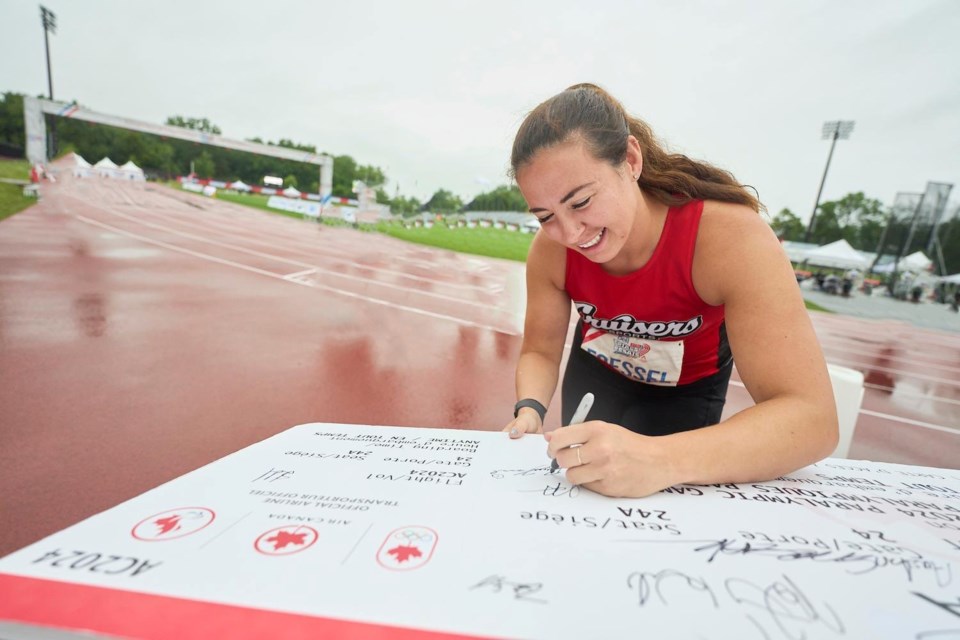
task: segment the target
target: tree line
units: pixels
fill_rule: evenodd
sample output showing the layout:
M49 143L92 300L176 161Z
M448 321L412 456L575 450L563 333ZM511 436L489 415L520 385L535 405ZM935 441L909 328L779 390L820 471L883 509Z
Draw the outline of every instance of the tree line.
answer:
M285 185L313 193L319 191L319 170L314 165L178 140L70 119L57 118L55 123L58 146L62 152L73 150L93 162L107 156L119 164L131 160L144 169L148 176L166 179L189 173L191 166L199 177L259 184L265 174L283 177ZM877 251L882 237L884 245L878 249L885 255L905 255L926 247L931 230L928 225L916 229L910 247L903 247L911 221L889 216L889 209L879 201L857 191L838 200L825 202L818 207L815 227L808 241L821 245L843 238L858 250ZM395 214L410 216L426 211L443 214L473 211L525 211L527 206L516 185L502 185L480 194L467 203L449 190L440 188L425 202L398 192L391 197L384 188L389 178L379 166L359 164L351 155L334 155L333 196L348 198L353 196L353 183L358 180L375 189L378 203L387 204ZM0 153L24 155L23 94L4 92L0 101ZM955 217L941 223L938 235L948 273L960 272L960 220ZM807 229L797 215L784 208L772 218L771 225L781 239L803 241ZM216 134L222 134L220 127L206 118L172 115L165 124ZM250 141L317 154L317 147L283 138L274 142L255 137ZM928 255L936 264L939 256Z
M247 153L66 118L57 118L55 123L57 146L60 153L74 151L92 162L108 156L119 165L131 160L151 177L167 179L193 171L198 177L259 184L265 174L282 177L285 185L313 193L319 192L319 171L316 165ZM447 214L467 210L527 210L517 187L502 186L478 196L465 205L460 197L445 189L439 189L425 202L397 193L391 198L384 188L389 178L379 166L359 164L351 155L333 155L333 196L352 198L354 181L361 181L376 190L378 204L388 204L395 213L409 216L424 211ZM0 101L0 153L23 156L25 147L23 111L23 94L4 92ZM167 118L165 124L221 135L221 128L207 118L174 115ZM255 136L248 141L318 154L317 147L283 138L273 142Z
M926 251L933 229L930 223L917 224L908 247L904 245L910 236L911 216L899 217L891 215L891 210L877 199L869 198L861 191L846 195L838 200L821 203L817 210L814 226L808 241L820 245L844 239L855 249L890 256L906 256L916 251ZM960 272L960 217L952 216L957 205L949 205L936 232L947 273ZM775 215L770 224L780 239L791 241L805 241L807 228L796 214L785 208ZM927 255L939 266L938 255Z

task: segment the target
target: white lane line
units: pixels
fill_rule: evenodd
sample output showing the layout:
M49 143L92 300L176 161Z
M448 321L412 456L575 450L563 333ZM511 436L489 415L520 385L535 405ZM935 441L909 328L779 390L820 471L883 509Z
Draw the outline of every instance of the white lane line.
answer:
M874 319L858 316L840 316L839 320L828 321L825 316L811 316L815 325L828 332L849 333L853 330L862 334L864 326L857 328L857 323L868 326L875 334L888 338L906 337L913 341L917 341L926 344L946 344L950 346L960 346L960 335L956 331L920 326L903 319ZM944 308L944 315L948 313Z
M281 245L252 238L250 234L237 234L235 223L229 232L234 240L241 242L250 242L272 249L290 250L290 244L299 244L310 249L310 251L293 249L297 253L306 254L310 260L329 261L347 265L360 269L387 274L394 277L423 282L439 288L443 288L495 293L488 285L473 285L446 281L414 275L401 271L376 267L325 253L317 255L318 246L316 242L303 241L302 236L278 237ZM185 221L179 218L171 220L171 216L162 216L152 215L152 219L160 219L166 222L186 226L205 233L197 236L171 227L148 222L141 218L127 217L132 221L163 230L234 250L250 252L254 255L284 261L299 265L310 264L273 254L265 254L252 249L247 249L237 244L218 242L210 239L211 225ZM433 292L394 285L380 281L373 281L378 285L416 293L479 306L486 308L488 305ZM342 277L355 279L367 283L371 281L342 273L314 264L315 269ZM114 211L107 212L123 218L125 214ZM399 256L391 255L389 259L400 260Z
M960 367L942 358L927 357L929 354L912 350L909 354L897 352L896 361L924 367L934 367L946 370L946 372L960 372ZM820 343L823 351L840 355L846 354L861 357L867 360L877 360L880 356L880 350L889 345L884 345L872 351L853 349L834 345L820 338ZM893 342L888 344L893 347ZM863 366L870 366L868 363Z
M488 309L492 305L445 295L357 277L327 269L307 263L257 251L213 240L207 237L180 231L161 225L147 222L101 206L99 210L135 223L179 236L257 257L263 258L290 265L308 268L338 277L359 282L369 286L378 286L390 289L394 289L409 294L415 294L440 299L460 305L466 305Z
M946 352L950 355L944 356L943 344L930 351L922 351L917 349L911 344L909 349L903 347L902 341L892 340L882 343L872 343L868 346L861 343L851 342L850 336L843 337L835 336L824 338L817 336L824 351L841 352L873 359L880 357L883 350L895 351L897 360L909 363L915 363L927 367L931 366L954 371L960 371L950 350Z
M873 411L861 408L860 413L865 415L908 424L934 430L950 433L954 435L960 435L960 430L954 428L946 427L925 422Z
M864 382L864 387L868 389L873 389L885 393L891 394L895 393L899 396L919 399L924 402L935 403L946 403L960 405L960 400L939 396L932 395L905 390L899 386L893 387ZM742 386L742 382L738 378L738 373L734 368L734 378L730 378L732 383Z
M906 391L898 387L892 387L865 382L864 387L881 391L885 393L891 393L895 392L901 396L921 399L933 402L940 402L960 405L960 400L956 399L937 396L931 396L927 394L909 391Z
M324 285L313 283L306 283L287 279L294 273L286 276L186 249L124 230L117 227L81 216L76 218L91 225L99 226L136 239L195 257L228 266L234 267L300 285L328 291L372 303L391 307L426 316L453 321L458 324L497 331L510 335L519 335L510 331L446 315L397 304ZM861 409L861 413L895 422L899 422L960 435L956 429L873 411ZM731 380L731 384L745 388L742 382ZM920 376L913 376L951 383L954 382ZM129 217L122 214L114 214L123 217ZM571 347L568 343L566 350Z
M932 402L944 402L956 404L960 404L960 400L956 400L937 396L930 396L908 392L898 390L898 393L915 397L919 397ZM889 387L865 383L865 388L873 388L885 391L893 390ZM745 389L745 385L739 380L732 377L728 383ZM938 429L944 429L950 432L960 435L960 431L956 430L952 430L948 427L939 427L931 424L931 428ZM890 414L879 414L887 419L897 421L902 419ZM565 342L564 347L565 352L572 350L572 342ZM576 319L571 323L570 327L575 327ZM734 375L739 376L738 372L734 369ZM910 422L906 417L901 421ZM568 333L571 329L568 326ZM867 410L861 410L862 413ZM920 423L924 425L929 423Z
M301 271L296 272L283 276L283 279L290 280L304 276L315 273L318 270L314 268L315 269L308 269Z
M300 253L315 255L318 248L316 241L304 238L305 227L303 221L228 202L206 200L203 218L192 215L181 207L172 210L167 201L180 202L177 190L152 190L151 194L158 196L154 200L162 199L163 206L157 207L140 204L139 209L153 218L175 219L178 223L193 227L209 233L212 227L217 227L234 236L248 242L252 234L246 233L237 236L238 231L253 231L255 235L264 237L271 236L287 251L292 246L305 247ZM398 240L382 234L372 234L366 244L394 261L415 261L435 271L445 269L463 271L465 261L468 273L477 274L498 270L497 266L479 257L468 257L464 260L450 261L440 264L408 257L397 252ZM499 287L495 284L478 285L417 276L401 271L361 265L354 260L352 252L336 252L332 246L322 246L324 259L344 262L405 278L419 280L447 288L470 289L493 292ZM422 247L418 250L432 252L437 255L438 249ZM237 226L238 215L243 217L242 229ZM258 241L267 246L278 246L262 241ZM406 253L416 253L414 249L408 249ZM337 229L329 229L333 234Z
M877 417L894 422L898 422L953 434L960 436L960 429L933 424L895 415L883 413L861 408L858 413L873 417ZM731 379L729 384L740 387L745 389L745 385L740 381Z
M81 215L75 217L82 222L103 228L135 239L199 258L220 264L240 268L247 271L280 279L284 279L282 275L224 259L197 252L161 241L146 237Z
M908 378L927 381L952 386L960 386L960 380L934 377L903 370L873 365L867 365L842 358L830 358L830 362L841 364L859 370L864 369L871 372L884 372L894 374L903 378Z
M140 209L150 215L152 219L160 219L182 225L208 233L214 228L218 228L238 241L258 244L272 249L279 248L290 250L292 246L294 252L305 254L311 259L338 262L407 279L425 282L434 285L456 289L477 290L487 292L491 291L490 285L476 285L446 281L414 275L401 271L364 265L353 260L348 252L333 251L315 241L305 240L303 234L283 235L279 233L275 224L257 224L257 230L244 226L243 231L253 231L258 233L256 239L249 233L238 233L236 217L232 216L228 219L223 218L224 214L218 211L206 211L221 219L213 220L205 215L203 224L196 223L196 217L190 218L178 211L167 210L163 215L158 215L155 209L140 205ZM385 254L389 254L392 261L409 261L401 255L392 254L386 249L379 249ZM258 218L249 218L259 221L263 211L242 211L243 214L257 214ZM273 239L258 239L268 234ZM477 269L477 273L490 269L486 268ZM426 263L432 269L436 268L432 263ZM324 253L317 254L317 249L323 249Z
M347 297L391 308L438 319L451 321L461 325L490 330L509 335L518 335L516 332L451 316L374 298L316 283L307 283L295 280L287 280L283 275L201 253L144 236L83 216L75 217L82 222L103 228L138 240L174 251L219 264L233 267L293 284L310 288L324 290Z

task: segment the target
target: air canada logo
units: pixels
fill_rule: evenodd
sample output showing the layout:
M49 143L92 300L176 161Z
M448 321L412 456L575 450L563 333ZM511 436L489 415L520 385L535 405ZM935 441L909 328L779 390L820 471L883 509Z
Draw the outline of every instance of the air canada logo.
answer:
M319 534L314 528L303 525L289 525L272 529L260 535L254 542L255 549L262 554L275 556L282 555L290 555L307 549L317 541Z
M135 525L131 532L134 538L145 541L160 541L181 538L192 534L208 526L216 518L213 511L204 507L187 507L169 510L146 518Z
M585 302L575 302L575 306L584 323L593 328L611 333L650 339L671 338L678 338L690 335L699 329L704 322L701 314L687 320L653 321L641 321L628 314L621 314L611 319L599 318L594 315L597 310L596 306Z

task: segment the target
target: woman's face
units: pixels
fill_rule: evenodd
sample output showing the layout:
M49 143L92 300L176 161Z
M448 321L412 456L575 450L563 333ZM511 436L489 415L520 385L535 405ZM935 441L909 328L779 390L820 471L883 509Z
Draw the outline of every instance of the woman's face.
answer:
M581 141L577 140L540 150L516 175L517 183L532 213L538 217L543 232L552 240L579 252L592 261L602 263L612 260L622 249L632 229L641 199L635 176L639 175L642 161L636 139L631 136L628 142L627 158L621 167L615 167L606 161L595 158Z

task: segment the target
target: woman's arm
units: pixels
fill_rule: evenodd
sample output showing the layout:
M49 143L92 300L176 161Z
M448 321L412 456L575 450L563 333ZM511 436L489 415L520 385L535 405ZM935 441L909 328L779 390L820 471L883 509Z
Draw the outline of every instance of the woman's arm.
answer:
M711 202L706 204L698 238L693 270L694 285L705 302L725 305L727 335L739 374L756 405L710 427L654 438L642 436L597 421L551 433L549 451L562 465L570 465L567 479L608 495L643 496L678 483L705 483L762 481L787 473L828 456L838 440L837 418L832 388L823 356L788 260L772 231L759 215L742 206ZM586 443L580 452L581 467L575 450L561 450L577 442Z
M564 343L570 319L571 303L564 289L565 265L565 249L539 234L534 239L528 256L526 269L527 299L524 334L521 351L516 370L516 390L518 399L531 398L548 407L556 389ZM513 437L520 437L523 433L538 432L542 427L538 413L533 408L522 408L517 417L504 428Z

